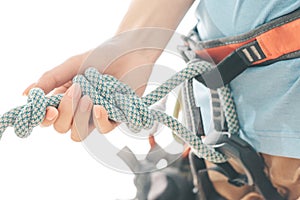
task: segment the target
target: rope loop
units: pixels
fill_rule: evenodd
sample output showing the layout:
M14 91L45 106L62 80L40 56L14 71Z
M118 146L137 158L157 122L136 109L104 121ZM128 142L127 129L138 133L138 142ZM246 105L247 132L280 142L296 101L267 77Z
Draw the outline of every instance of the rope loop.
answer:
M93 101L94 105L101 105L105 107L108 112L110 119L120 122L126 123L129 129L134 132L138 132L142 129L151 129L154 123L154 120L147 106L140 97L136 95L134 91L127 85L121 82L113 76L100 74L95 68L89 68L85 71L85 75L78 75L73 79L73 83L77 83L81 86L83 95L88 95Z
M147 105L143 102L141 98L136 95L127 95L117 94L116 97L117 106L122 110L125 117L126 117L127 123L128 128L132 131L136 133L142 130L143 129L150 129L153 127L154 123L154 119Z
M23 138L29 136L32 131L33 127L35 127L39 125L43 120L45 116L47 104L47 100L43 91L44 90L38 89L40 88L35 88L30 91L28 98L27 103L20 111L18 115L14 124L15 133L20 137Z
M193 149L198 156L216 163L224 162L228 159L223 155L212 148L204 144L202 140L184 126L176 119L168 115L157 110L147 108L161 99L183 82L196 76L202 74L211 70L214 66L205 61L195 60L193 62L189 62L187 67L174 75L164 83L147 95L141 98L127 85L121 82L114 77L109 75L101 74L94 68L88 68L84 74L77 75L73 79L73 83L79 84L82 91L82 95L88 95L92 100L95 105L102 105L107 111L110 119L119 122L126 123L130 130L137 132L143 129L150 129L155 122L163 123L171 129ZM33 88L30 92L27 104L23 106L17 107L5 113L0 118L0 137L7 127L12 126L15 128L15 132L18 136L23 138L29 136L33 128L41 123L45 116L47 106L51 106L58 107L63 94L56 95L47 97L41 89L37 88ZM229 115L233 119L228 123L235 123L237 119L233 115ZM229 112L235 112L233 105ZM224 90L225 95L231 91ZM230 105L233 101L228 101Z

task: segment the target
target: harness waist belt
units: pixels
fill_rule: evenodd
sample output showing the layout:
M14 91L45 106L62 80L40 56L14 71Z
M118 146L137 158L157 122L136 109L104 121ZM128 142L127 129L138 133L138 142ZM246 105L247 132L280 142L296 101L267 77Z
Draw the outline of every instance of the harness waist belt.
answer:
M217 63L216 68L209 72L201 76L196 77L196 79L203 83L208 87L214 89L219 88L227 84L246 69L252 66L263 66L277 61L300 57L300 41L299 37L300 33L300 9L271 21L247 33L232 37L228 37L215 40L194 42L189 39L191 38L185 38L186 41L191 49L202 59L209 60Z

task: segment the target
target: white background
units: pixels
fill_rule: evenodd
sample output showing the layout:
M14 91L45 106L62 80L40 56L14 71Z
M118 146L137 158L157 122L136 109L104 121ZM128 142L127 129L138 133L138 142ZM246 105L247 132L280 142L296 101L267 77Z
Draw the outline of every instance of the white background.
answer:
M23 90L47 70L59 64L69 57L98 46L103 41L113 36L121 19L129 4L130 0L111 0L107 1L101 0L53 0L49 1L41 0L11 0L7 1L1 0L0 5L0 90L0 115L12 108L26 103L26 97L22 97ZM11 127L5 132L0 143L0 199L49 199L53 200L68 199L86 199L90 200L97 199L126 199L133 198L136 190L133 186L132 175L118 172L107 167L96 161L83 147L80 143L72 142L69 138L69 134L63 135L56 133L52 127L46 128L37 127L28 139L20 139L15 136ZM179 29L179 33L185 33L195 24L194 9L190 10Z

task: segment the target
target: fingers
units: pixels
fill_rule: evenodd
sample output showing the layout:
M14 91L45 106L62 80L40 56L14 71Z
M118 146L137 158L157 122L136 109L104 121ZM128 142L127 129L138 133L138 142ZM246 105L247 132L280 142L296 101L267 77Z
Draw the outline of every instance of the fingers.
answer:
M46 111L46 115L44 120L41 124L41 126L46 127L47 127L53 124L57 118L58 116L58 110L55 108L51 106L50 106L48 107L47 107Z
M81 90L79 85L77 84L73 84L67 91L66 93L61 100L58 109L59 114L54 124L54 128L57 132L62 133L66 133L70 128L72 124L74 115L75 112L81 96Z
M73 123L71 129L71 139L78 142L84 140L88 135L90 131L89 128L89 123L91 115L91 112L93 104L92 100L87 96L85 95L80 99L77 110L74 117Z
M72 85L72 81L70 81L68 82L63 85L59 87L54 89L52 93L52 95L61 94L65 93Z
M79 71L82 63L85 59L88 56L89 52L86 52L86 53L75 56L74 56L70 58L60 65L48 71L42 75L36 83L32 84L25 89L23 93L24 95L28 95L29 92L31 88L38 87L42 89L43 89L46 94L53 90L54 89L61 86L71 80Z
M95 105L93 108L93 101L86 95L80 98L81 93L80 88L77 84L73 84L69 89L66 94L62 99L59 108L57 109L51 106L47 107L46 114L45 118L41 125L45 127L49 126L53 124L56 131L60 133L65 133L71 129L71 139L78 142L84 140L89 134L95 126L102 133L107 133L114 129L118 124L108 118L108 114L104 107L99 105ZM90 123L92 118L94 123ZM92 113L92 108L94 109Z
M108 118L108 114L104 107L99 105L95 105L93 108L93 120L94 124L98 130L102 133L107 133L114 129L118 124L116 122L112 121Z
M91 119L92 107L93 109L93 123L96 127L101 133L107 133L114 129L117 125L117 123L110 120L109 120L107 112L104 107L97 105L93 106L92 100L87 96L84 96L80 101L75 115L71 130L71 139L78 142L83 140L87 137L94 127L90 124Z

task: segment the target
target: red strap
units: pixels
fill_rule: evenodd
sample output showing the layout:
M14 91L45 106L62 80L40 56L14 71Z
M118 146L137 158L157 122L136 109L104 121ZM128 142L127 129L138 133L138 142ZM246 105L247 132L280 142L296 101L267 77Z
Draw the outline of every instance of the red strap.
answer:
M148 139L149 141L150 147L151 149L155 147L156 143L155 139L153 135L150 135Z
M206 60L210 60L211 59L217 64L230 54L236 49L242 46L255 40L256 39L250 39L252 40L247 40L247 41L234 44L232 44L210 48L198 50L195 50L196 54L200 56L202 58Z
M262 34L257 37L257 40L261 48L266 56L266 58L257 62L256 64L264 62L268 60L272 60L278 58L283 55L294 52L300 50L300 37L299 39L300 31L300 19L296 20L278 27L266 32L266 33Z
M195 51L201 58L206 59L213 59L214 63L218 63L221 61L235 50L241 47L246 44L247 44L256 40L261 48L266 57L266 58L255 62L252 64L259 64L267 61L276 59L284 55L292 53L300 50L300 19L295 19L295 20L277 27L262 33L247 40L243 40L243 42L238 42L230 44L226 44L219 46L198 50Z

